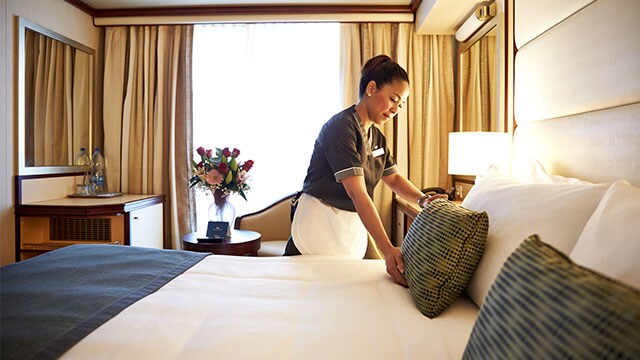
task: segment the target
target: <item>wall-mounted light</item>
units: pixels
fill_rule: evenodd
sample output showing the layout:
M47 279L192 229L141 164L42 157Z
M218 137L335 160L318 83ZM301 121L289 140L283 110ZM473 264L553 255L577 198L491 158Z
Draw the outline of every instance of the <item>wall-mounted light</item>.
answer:
M485 173L490 165L495 165L503 173L508 174L510 166L510 152L511 138L510 134L502 132L481 132L453 132L449 133L449 142L448 173L454 175L472 175L479 176Z
M496 15L496 3L494 2L488 5L483 5L479 6L467 20L460 27L456 32L455 37L457 41L463 42L470 38L473 34L477 32L485 23Z

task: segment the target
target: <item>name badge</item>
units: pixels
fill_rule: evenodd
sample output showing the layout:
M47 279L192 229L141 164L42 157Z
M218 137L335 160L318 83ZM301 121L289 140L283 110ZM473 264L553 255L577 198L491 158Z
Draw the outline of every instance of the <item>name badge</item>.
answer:
M383 155L385 152L384 148L380 148L373 150L372 154L374 156L372 157L377 157Z

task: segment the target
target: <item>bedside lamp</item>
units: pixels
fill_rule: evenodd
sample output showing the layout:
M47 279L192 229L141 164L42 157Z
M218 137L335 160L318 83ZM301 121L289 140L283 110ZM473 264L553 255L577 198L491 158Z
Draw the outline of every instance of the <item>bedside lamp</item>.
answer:
M505 174L509 174L511 134L502 132L453 132L449 134L449 144L448 173L454 175L475 175L477 179L481 175L486 172L490 165L495 165Z

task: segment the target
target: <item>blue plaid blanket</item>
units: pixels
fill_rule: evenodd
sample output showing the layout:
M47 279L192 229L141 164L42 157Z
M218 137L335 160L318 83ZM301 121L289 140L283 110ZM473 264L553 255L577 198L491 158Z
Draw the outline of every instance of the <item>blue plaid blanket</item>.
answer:
M88 334L130 305L153 292L203 259L207 254L174 250L163 250L110 245L83 245L69 246L20 262L0 268L0 358L5 359L49 359L57 358Z

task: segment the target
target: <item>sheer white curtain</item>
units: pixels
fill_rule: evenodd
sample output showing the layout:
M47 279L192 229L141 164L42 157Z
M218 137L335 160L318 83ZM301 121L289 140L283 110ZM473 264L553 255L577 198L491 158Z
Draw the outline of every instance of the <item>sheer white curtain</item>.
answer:
M300 23L296 24L231 24L197 25L194 30L193 67L193 101L194 107L193 146L206 148L225 147L240 149L240 161L255 160L255 165L249 173L251 190L247 194L248 202L236 195L231 198L238 215L258 210L302 188L314 142L320 128L331 116L341 110L340 73L339 58L340 32L338 23ZM208 207L212 200L211 195L196 191L198 220L198 230L205 228Z

